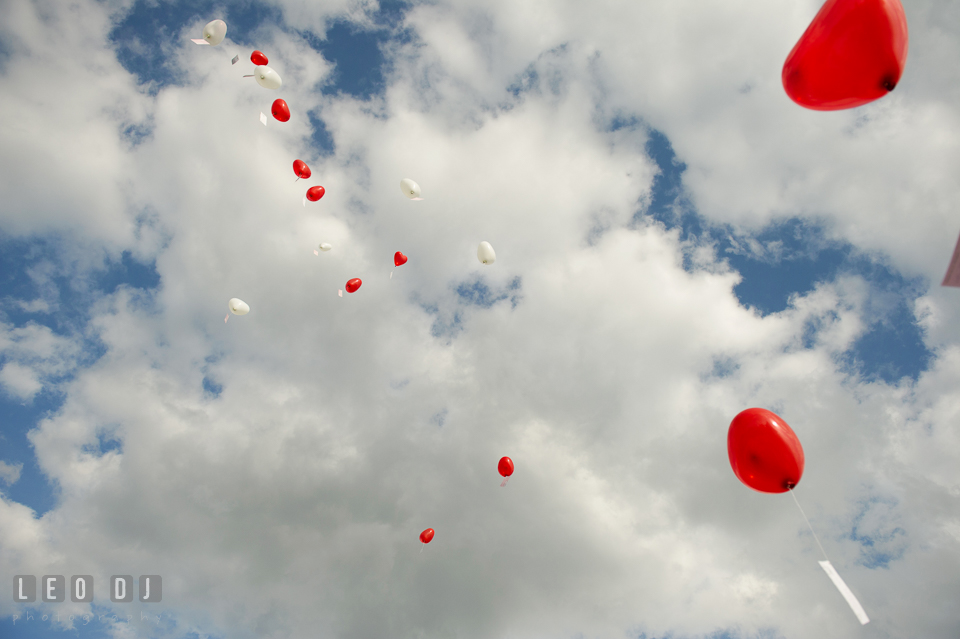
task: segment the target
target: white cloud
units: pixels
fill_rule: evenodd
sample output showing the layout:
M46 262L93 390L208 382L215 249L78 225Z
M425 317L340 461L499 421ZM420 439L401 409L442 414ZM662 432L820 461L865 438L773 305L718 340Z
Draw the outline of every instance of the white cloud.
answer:
M7 392L23 400L30 400L42 387L34 371L28 368L15 363L6 363L0 371L0 383Z
M76 341L56 334L48 327L29 322L25 326L17 328L4 324L0 324L0 353L7 361L0 370L0 383L6 392L24 401L30 401L43 387L46 382L55 381L73 368L80 353L80 346Z
M285 79L281 93L265 92L228 63L239 47L171 47L169 54L188 79L151 97L138 89L104 43L110 20L99 3L74 13L53 10L46 24L19 5L6 28L22 32L6 77L31 84L0 99L22 131L4 128L1 227L9 234L75 233L69 261L81 275L123 249L155 261L162 282L154 297L125 288L94 303L87 331L102 340L106 355L62 386L66 401L30 434L41 467L61 490L57 507L39 519L15 502L0 507L3 572L43 574L57 560L57 574L162 574L165 602L179 629L232 636L541 636L706 635L727 629L750 636L770 627L786 636L849 637L858 624L817 564L817 548L788 497L756 494L735 481L725 455L726 426L740 409L758 404L779 411L804 442L808 468L797 493L835 566L860 597L879 636L955 637L959 619L942 601L955 601L960 558L955 517L958 392L957 302L934 290L916 303L938 357L916 382L894 386L847 377L836 359L864 332L875 302L863 277L847 275L793 298L787 310L764 317L740 306L732 290L739 280L708 246L694 247L695 271L684 270L680 233L630 220L649 199L654 173L643 127L604 131L613 114L636 115L666 133L685 163L688 194L706 218L754 226L791 214L816 216L862 251L884 250L903 272L936 275L948 201L956 194L955 106L923 70L883 102L855 113L809 114L788 103L779 86L779 65L816 6L742 2L729 4L450 3L415 7L406 20L418 38L388 48L397 63L385 95L367 103L312 93L331 68L302 41L265 28L271 63ZM71 369L71 343L38 326L5 327L4 346L37 384ZM902 527L885 549L900 555L883 568L864 567L852 526L879 539ZM316 108L335 137L337 154L322 158L309 145L306 111ZM455 288L478 281L516 296L483 308L461 300ZM90 160L55 189L35 167L58 148L57 163ZM913 32L918 60L956 45L920 22ZM290 123L261 125L256 117L279 94L295 113ZM151 137L132 149L116 134L120 124L150 120ZM518 464L514 478L501 490L495 462L506 453ZM425 200L411 203L398 192L403 176L420 182ZM477 242L490 240L499 259L489 268L475 261ZM309 162L316 178L295 183L290 165L297 156ZM251 304L251 314L221 322L234 295ZM320 203L300 206L305 187L320 182L328 189ZM526 70L537 76L517 98L505 90ZM43 25L58 36L44 48L27 41ZM357 275L365 281L359 292L339 298L335 291ZM429 525L437 537L421 554L416 535ZM204 376L223 387L217 399L203 393ZM150 210L149 233L135 233L144 210ZM400 269L389 259L397 249L411 257ZM317 257L311 251L322 240L336 248ZM123 447L103 452L110 437Z
M22 463L12 464L0 461L0 480L9 485L16 483L19 479L23 465Z

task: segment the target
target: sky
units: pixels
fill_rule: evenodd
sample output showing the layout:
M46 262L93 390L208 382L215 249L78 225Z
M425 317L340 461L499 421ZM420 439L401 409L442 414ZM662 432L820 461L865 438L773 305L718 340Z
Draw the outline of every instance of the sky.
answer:
M544 638L721 639L958 637L960 631L960 290L940 286L960 229L960 65L960 4L943 0L904 0L911 42L904 75L892 94L857 109L817 113L791 103L780 84L782 62L819 8L817 0L635 2L526 0L169 2L162 0L5 2L0 37L0 471L0 572L8 585L19 575L91 575L93 603L22 603L0 596L0 636L14 638ZM872 619L862 627L819 565L819 545L789 495L758 493L738 482L726 454L726 433L732 418L749 406L771 409L789 423L803 445L807 466L794 493L826 554ZM162 602L111 603L106 586L112 575L161 575ZM284 82L275 92L247 78L257 48ZM191 43L213 18L228 24L225 40L215 48ZM404 177L418 181L424 199L411 202L398 188ZM497 261L482 265L475 254L481 240L492 243ZM268 116L278 96L291 107L287 124ZM503 488L496 462L510 455L516 471ZM296 181L294 159L307 161L313 177ZM228 315L234 296L250 305L249 315ZM327 189L321 201L302 203L314 184ZM364 281L356 293L339 293L354 276ZM417 538L426 527L437 532L428 546Z

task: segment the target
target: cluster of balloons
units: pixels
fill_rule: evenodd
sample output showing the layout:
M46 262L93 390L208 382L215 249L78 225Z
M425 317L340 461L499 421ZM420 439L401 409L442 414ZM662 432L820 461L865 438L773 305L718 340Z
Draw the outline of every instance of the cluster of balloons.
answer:
M279 74L268 66L269 58L262 52L256 49L249 58L255 67L253 77L264 88L276 90L283 86ZM222 20L213 20L203 27L203 40L192 40L196 43L216 46L222 42L226 33L226 23ZM271 113L275 119L281 122L288 122L292 116L289 106L281 97L272 103ZM417 201L422 200L420 186L410 178L405 178L401 180L401 191L407 198ZM495 252L489 242L483 240L478 247L477 258L484 264L492 264L496 258ZM250 312L249 304L238 298L232 298L227 302L230 313L242 316ZM502 457L498 463L498 471L504 479L500 486L504 486L514 470L513 461L508 457ZM309 179L313 175L310 168L301 158L293 161L293 171L298 179ZM318 185L308 188L304 201L316 202L324 196L326 188ZM344 288L348 294L356 292L362 285L361 278L351 278L346 283ZM433 540L435 533L434 528L429 528L420 533L420 541L425 545ZM394 266L398 267L407 263L408 257L399 250L394 255ZM333 247L328 243L319 243L318 250L324 252L330 251ZM261 113L261 121L266 125L266 120ZM238 56L233 59L234 64L239 60ZM225 323L229 318L229 314L225 318Z
M282 86L282 80L278 73L268 66L270 60L262 51L254 50L249 57L254 66L254 73L248 77L253 77L259 85L267 89L276 90ZM194 39L197 44L208 44L216 46L221 43L226 33L226 23L222 20L214 20L207 24L203 30L204 40ZM291 119L291 110L285 99L278 98L272 104L270 110L272 115L277 121L285 123ZM314 186L307 190L304 202L304 207L307 200L315 202L324 196L325 190L323 186ZM298 159L294 163L294 171L299 180L309 178L311 174L309 168L303 161ZM261 112L261 121L265 126L267 121ZM232 63L236 63L239 57L235 57Z
M805 108L824 111L853 108L879 99L894 89L900 80L906 61L908 42L906 19L900 0L827 0L787 57L783 67L782 80L785 91L792 100ZM801 442L787 423L773 412L759 408L750 408L737 415L730 424L727 440L728 456L734 474L742 483L759 492L776 493L792 492L803 475L805 460ZM280 89L282 81L262 52L254 51L250 58L255 67L253 77L263 88ZM827 559L820 563L862 623L869 621L860 604ZM215 19L203 28L203 40L194 40L197 44L218 45L226 36L226 23ZM960 286L960 244L959 240L944 285ZM422 200L420 187L413 179L405 178L400 182L401 192L410 200ZM276 99L271 108L272 117L281 122L288 122L292 114L284 99ZM481 241L477 250L477 258L484 265L493 264L497 257L490 242ZM505 485L514 472L514 462L508 457L501 457L497 467ZM309 179L312 174L306 163L297 158L292 165L297 179ZM237 297L227 303L231 313L244 316L251 308ZM326 193L323 185L308 188L305 200L318 201ZM361 278L351 278L344 287L348 294L356 292L362 285ZM434 539L435 529L427 528L420 535L421 544L427 545ZM398 250L394 255L394 266L398 267L408 262L408 257ZM331 250L331 244L321 243L318 248L324 252Z

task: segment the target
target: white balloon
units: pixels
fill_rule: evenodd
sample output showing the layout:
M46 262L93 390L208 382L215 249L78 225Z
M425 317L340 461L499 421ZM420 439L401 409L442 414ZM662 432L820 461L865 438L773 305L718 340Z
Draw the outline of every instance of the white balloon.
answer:
M419 184L408 178L406 178L401 181L401 190L408 198L413 199L420 198L421 190Z
M482 241L478 246L477 255L481 263L486 264L490 264L494 263L496 259L496 255L494 250L490 243L486 241Z
M231 298L228 303L228 307L231 313L238 315L244 315L250 312L250 307L246 303L241 300L237 298Z
M211 45L215 46L219 44L223 41L227 30L227 26L224 21L217 19L219 20L214 20L205 25L202 34L204 39Z
M324 252L329 251L333 248L331 244L327 243L322 243L319 245L319 249Z
M282 84L282 81L279 75L274 70L267 66L256 66L255 68L254 75L255 79L260 86L269 89L279 89Z

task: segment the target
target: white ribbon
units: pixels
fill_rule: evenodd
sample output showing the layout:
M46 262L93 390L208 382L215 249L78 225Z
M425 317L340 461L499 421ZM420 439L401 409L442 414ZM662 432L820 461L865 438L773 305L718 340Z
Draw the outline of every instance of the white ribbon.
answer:
M856 597L842 579L830 562L831 561L819 561L819 563L833 583L840 592L862 625L868 624L869 619Z

